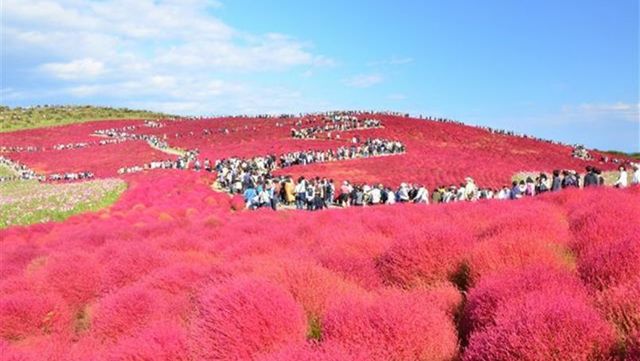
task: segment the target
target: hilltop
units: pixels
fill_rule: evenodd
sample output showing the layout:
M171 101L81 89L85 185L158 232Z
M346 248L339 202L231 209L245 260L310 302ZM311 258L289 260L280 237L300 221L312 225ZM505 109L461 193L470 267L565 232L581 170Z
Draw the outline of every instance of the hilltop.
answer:
M143 110L134 110L126 108L118 108L83 105L42 105L44 106L22 107L16 107L0 106L0 132L7 132L19 130L79 123L97 120L124 119L150 119L167 118L172 116L166 114Z

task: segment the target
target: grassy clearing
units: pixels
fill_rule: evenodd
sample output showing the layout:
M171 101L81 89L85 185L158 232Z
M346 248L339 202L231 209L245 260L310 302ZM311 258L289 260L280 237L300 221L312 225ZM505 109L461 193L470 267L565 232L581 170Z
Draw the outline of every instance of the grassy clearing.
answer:
M4 165L0 165L0 177L6 177L15 176L16 174L16 173L12 171L12 170Z
M79 213L98 210L114 203L126 188L126 183L118 179L105 179L79 183L61 184L42 184L36 181L13 181L0 184L0 229L16 225L24 225L52 221L63 221L71 216Z
M39 106L23 108L21 107L12 108L4 106L0 106L0 132L6 132L19 130L62 125L97 120L120 119L124 118L139 119L153 119L170 117L172 116L160 113L122 108L99 107L93 106Z

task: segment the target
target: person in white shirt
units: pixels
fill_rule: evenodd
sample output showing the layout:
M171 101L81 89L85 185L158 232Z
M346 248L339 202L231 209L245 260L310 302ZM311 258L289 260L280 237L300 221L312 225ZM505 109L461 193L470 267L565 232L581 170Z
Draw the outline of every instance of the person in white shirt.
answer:
M637 185L639 185L640 183L640 164L634 162L633 167L634 170L632 180L632 184Z
M417 193L413 200L415 203L419 203L428 204L429 202L429 197L427 189L422 185L418 188L418 189Z
M370 191L370 200L371 204L375 205L380 203L381 199L381 189L378 187L373 187Z
M625 166L620 166L619 170L620 170L619 178L616 181L614 185L617 188L623 188L627 187L628 183L628 177Z
M476 200L477 198L477 187L475 184L474 180L470 177L466 177L465 182L466 180L466 184L464 189L465 195L466 200Z

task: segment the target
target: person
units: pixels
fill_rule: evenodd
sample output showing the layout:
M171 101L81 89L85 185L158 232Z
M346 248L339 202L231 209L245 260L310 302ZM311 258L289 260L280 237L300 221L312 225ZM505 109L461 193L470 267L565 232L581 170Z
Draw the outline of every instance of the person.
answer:
M428 204L429 202L429 197L427 189L422 185L420 185L417 190L416 194L413 199L413 202L416 203Z
M303 209L305 204L306 186L306 182L304 177L300 177L298 180L296 185L294 189L295 193L296 210L297 209Z
M553 172L553 176L551 190L553 192L559 191L562 187L562 180L560 177L560 171L558 170L554 170Z
M584 183L583 183L585 188L588 187L597 186L599 185L599 181L597 176L594 171L594 168L591 166L587 166L586 169L587 173L584 177Z
M290 176L287 176L285 180L283 190L284 188L284 200L287 205L293 204L295 201L295 193L294 189L295 189L293 182Z
M402 183L397 193L398 199L401 203L408 202L409 200L409 191L408 187L406 183Z
M432 202L433 204L437 204L441 202L442 198L442 195L443 187L438 187L440 188L434 188L432 192Z
M276 191L275 186L273 181L269 180L267 183L266 190L267 195L269 203L273 211L277 210L277 202Z
M526 179L525 191L525 195L528 196L535 196L535 183L533 179L529 176Z
M246 208L250 209L254 209L257 203L258 198L258 194L255 188L251 187L250 187L245 190L244 195L244 199L246 204Z
M513 181L510 193L510 197L508 197L512 200L515 200L521 198L522 196L519 185L517 181Z
M603 176L602 175L602 171L598 168L594 168L594 172L596 175L598 179L598 185L600 186L604 186L605 184L605 180Z
M376 205L380 203L381 203L382 195L382 186L380 183L380 185L376 187L372 187L369 193L370 197L369 200L372 205Z
M636 163L635 162L632 166L634 170L632 180L632 184L635 185L639 185L640 183L640 164Z
M628 177L625 166L620 166L619 169L619 176L614 185L617 188L623 188L627 187L628 183L628 181L627 177Z
M315 210L315 199L316 193L315 184L311 180L308 184L304 195L307 207L307 210Z
M547 175L544 173L540 173L539 177L537 177L536 194L541 194L547 192L549 189L547 185Z
M476 195L477 191L477 187L475 184L474 180L470 177L466 177L465 182L466 180L466 183L464 187L465 199L468 200L474 200L478 197Z

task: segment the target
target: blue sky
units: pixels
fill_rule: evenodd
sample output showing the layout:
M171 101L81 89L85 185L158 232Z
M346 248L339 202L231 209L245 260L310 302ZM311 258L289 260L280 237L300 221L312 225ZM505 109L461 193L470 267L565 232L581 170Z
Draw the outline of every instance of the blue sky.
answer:
M302 1L110 0L94 1L72 0L5 0L2 4L2 104L14 106L41 104L94 104L153 109L172 113L208 115L219 114L300 112L336 109L385 109L447 117L600 148L640 151L639 83L639 4L638 0L600 1L348 1L306 2Z

